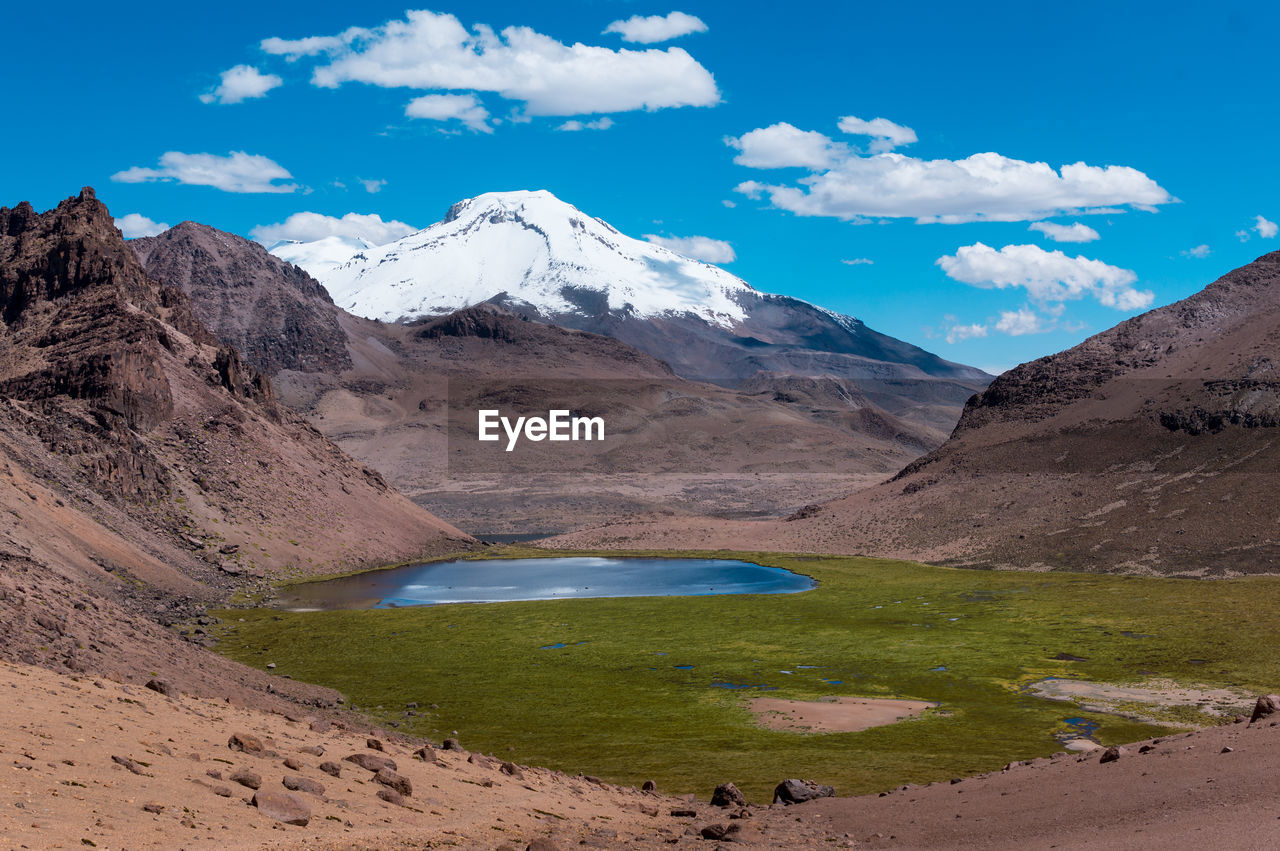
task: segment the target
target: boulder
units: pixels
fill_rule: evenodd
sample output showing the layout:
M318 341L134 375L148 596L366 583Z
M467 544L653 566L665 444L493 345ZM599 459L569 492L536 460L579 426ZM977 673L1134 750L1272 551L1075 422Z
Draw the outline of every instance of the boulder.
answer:
M409 779L388 768L383 768L376 773L374 780L383 785L393 789L404 796L412 796L412 785Z
M1280 695L1272 694L1268 695L1260 696L1257 700L1249 722L1252 723L1268 717L1280 711Z
M250 770L241 768L232 773L229 778L230 780L248 788L256 790L261 788L262 783L262 779L261 775Z
M774 803L781 803L785 805L797 804L823 797L833 797L835 793L833 787L819 784L813 781L796 779L786 779L775 788L774 797Z
M176 698L180 696L180 691L168 680L152 678L144 686L167 697Z
M413 753L414 758L422 761L431 762L435 761L435 753L433 748L428 745L425 745Z
M745 806L747 802L744 796L734 783L728 782L716 787L711 798L711 804L720 807L740 807Z
M325 761L318 766L321 771L336 778L341 776L341 767L339 764L332 761Z
M143 811L154 814L159 814L163 812L165 808L165 805L158 802L152 801L144 804L142 808Z
M442 749L452 751L462 751L464 750L457 739L453 738L446 738L442 744Z
M655 781L651 780L645 780L641 788L645 792L657 792L657 787Z
M263 814L283 823L301 826L306 826L311 818L311 808L305 801L294 795L284 792L261 790L254 794L252 804Z
M284 766L289 769L295 771L301 770L303 766L299 759L292 757L288 757L283 760Z
M1124 752L1118 746L1112 746L1105 749L1100 758L1098 763L1109 763L1119 760L1121 756Z
M525 778L523 772L516 764L510 762L503 762L499 770L504 774L518 780Z
M377 797L385 802L404 807L405 803L402 795L393 789L387 788L377 791Z
M370 737L366 741L366 745L368 749L381 752L385 751L384 745L379 739Z
M324 786L320 783L312 779L296 775L288 775L283 778L282 783L287 790L294 791L300 791L319 796L324 796Z
M393 759L366 753L354 753L343 759L371 772L377 772L384 769L395 771L399 768Z
M731 840L734 835L739 832L740 826L735 824L731 825L717 824L712 824L704 827L699 831L699 835L704 839L719 841Z
M232 734L228 741L228 746L230 750L250 754L261 754L265 749L262 740L257 737L250 734L242 733Z

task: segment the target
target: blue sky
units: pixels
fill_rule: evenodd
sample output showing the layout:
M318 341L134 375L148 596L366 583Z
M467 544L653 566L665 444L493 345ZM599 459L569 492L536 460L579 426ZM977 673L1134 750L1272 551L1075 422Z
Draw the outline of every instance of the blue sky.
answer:
M246 235L305 211L338 218L353 212L420 227L436 222L453 201L495 189L542 188L635 236L704 237L728 243L736 258L724 266L760 289L805 298L962 362L998 369L1066 347L1143 309L1185 297L1230 269L1280 247L1280 176L1274 43L1280 12L1268 4L915 4L907 14L883 4L696 2L433 3L411 21L403 3L144 4L22 4L9 10L0 41L7 63L0 98L8 130L0 139L0 205L26 199L43 209L90 183L118 218L131 212L165 224L191 219ZM1029 226L1040 220L1074 229L1090 241L1060 242ZM436 47L402 49L404 31ZM562 130L568 122L612 124L605 129ZM486 43L477 45L477 24L493 29Z

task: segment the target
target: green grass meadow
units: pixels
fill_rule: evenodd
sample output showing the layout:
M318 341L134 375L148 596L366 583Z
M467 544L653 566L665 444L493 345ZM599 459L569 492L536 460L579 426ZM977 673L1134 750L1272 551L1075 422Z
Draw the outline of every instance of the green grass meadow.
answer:
M752 800L768 802L772 786L787 776L832 783L840 795L867 792L999 768L1010 760L1052 754L1067 717L1098 722L1097 738L1104 743L1131 741L1169 730L1030 696L1026 686L1048 675L1127 684L1157 678L1251 692L1275 691L1280 684L1280 578L1254 578L1214 582L1080 574L969 571L876 559L717 552L660 554L738 558L810 575L820 587L800 594L596 599L301 613L256 608L224 611L219 652L257 668L275 661L275 673L335 688L374 718L437 741L457 731L464 746L521 762L591 774L628 786L653 778L665 792L707 795L718 782L735 781ZM811 700L826 695L916 698L940 704L912 720L854 733L817 734L771 731L756 725L744 702L753 695ZM501 556L585 555L507 548ZM1206 722L1184 709L1169 719ZM419 703L419 718L403 715L410 702ZM1059 661L1057 654L1083 657L1086 661Z

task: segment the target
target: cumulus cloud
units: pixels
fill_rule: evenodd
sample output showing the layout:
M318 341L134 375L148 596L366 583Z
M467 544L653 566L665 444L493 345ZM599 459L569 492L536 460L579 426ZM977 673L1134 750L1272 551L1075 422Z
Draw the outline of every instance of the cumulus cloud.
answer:
M728 263L736 260L736 253L729 242L702 236L676 237L672 236L666 237L652 234L645 234L643 238L650 242L668 249L683 256L709 263Z
M130 213L115 219L114 223L126 239L155 236L169 229L171 225L161 222L157 222L143 215L136 213Z
M405 112L408 117L441 121L456 119L468 128L477 132L492 133L493 129L488 123L489 113L474 95L440 94L430 94L413 99L407 106Z
M700 18L678 11L674 11L665 16L655 15L646 17L637 15L625 20L618 20L609 24L604 31L605 34L618 33L624 41L647 44L665 41L689 34L707 31L708 27Z
M1078 222L1067 225L1044 221L1031 223L1028 230L1040 232L1052 241L1063 243L1081 243L1093 241L1100 239L1100 234L1093 228Z
M866 265L874 265L874 260L867 258L855 258L851 259L842 259L841 263L849 266Z
M1019 336L1040 333L1050 330L1036 313L1029 308L1023 307L1016 311L1002 311L995 325L995 329L1000 332L1012 336Z
M193 154L171 151L161 155L158 168L133 167L112 175L111 181L126 183L161 182L176 182L181 184L210 186L231 193L292 193L299 189L297 184L276 182L293 179L291 173L268 157L240 152L232 152L225 156L203 153Z
M947 343L952 344L973 338L983 338L988 336L988 329L986 325L976 324L958 325L954 325L948 329L945 338Z
M198 98L204 103L236 104L248 99L263 97L271 90L283 84L282 78L273 74L263 74L255 67L248 65L237 65L221 73L221 83L212 90L203 94Z
M608 115L597 120L585 122L577 120L570 120L555 128L560 131L571 132L576 132L586 130L605 130L611 128L615 123Z
M818 131L804 131L784 121L767 127L753 130L740 137L725 137L725 143L740 151L734 158L735 163L752 168L765 169L797 167L817 171L830 167L847 154L845 148Z
M805 216L826 216L857 222L880 218L913 218L919 223L958 223L978 221L1022 221L1043 219L1054 215L1117 212L1124 207L1151 210L1174 199L1145 173L1126 166L1093 166L1080 162L1055 169L1046 163L1018 160L991 152L974 154L961 160L926 160L888 151L865 155L816 131L805 131L782 122L724 140L740 152L733 161L757 169L804 167L811 173L790 184L772 184L751 180L740 183L735 190L752 198L767 197L775 207ZM914 138L915 132L883 119L866 122L851 116L841 119L842 126L888 134L878 138L881 149Z
M291 58L318 57L311 81L315 86L333 88L348 82L415 89L493 92L508 100L521 102L527 114L564 116L686 106L711 106L720 102L720 94L711 73L682 49L613 49L576 43L570 46L526 27L509 27L497 32L485 24L466 29L454 15L417 9L375 28L351 28L338 35L289 40L271 37L259 45L266 52Z
M870 136L873 140L869 148L872 153L882 153L904 145L915 143L918 139L914 130L880 117L867 121L854 116L846 116L839 119L838 128L846 134Z
M301 212L290 215L283 223L256 226L250 232L250 238L269 246L282 241L310 242L333 236L364 240L375 245L388 244L420 229L398 220L384 221L378 214L366 214L348 213L340 218L312 212Z
M1155 298L1152 292L1132 288L1137 279L1135 272L1081 256L1071 257L1059 250L1048 252L1035 245L1009 245L997 250L980 242L959 248L955 255L942 256L935 262L952 279L978 287L1002 289L1016 287L1024 288L1033 301L1042 304L1060 303L1091 296L1104 306L1127 311L1148 308Z
M1257 215L1255 224L1253 228L1261 238L1274 238L1280 230L1280 227L1274 222L1268 220L1261 215Z
M1184 250L1180 253L1184 256L1193 258L1202 259L1209 256L1211 252L1210 246L1206 244L1201 244L1189 249Z

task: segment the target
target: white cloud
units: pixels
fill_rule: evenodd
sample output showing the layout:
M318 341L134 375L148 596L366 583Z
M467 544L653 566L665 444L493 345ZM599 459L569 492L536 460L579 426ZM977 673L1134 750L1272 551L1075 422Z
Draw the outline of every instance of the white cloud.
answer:
M977 221L1021 221L1043 219L1054 215L1117 212L1125 206L1149 211L1174 199L1142 171L1123 166L1093 166L1080 162L1055 169L1043 162L1027 162L988 152L957 160L925 160L887 151L866 156L815 131L804 131L787 124L774 124L725 141L742 152L733 161L752 168L804 167L812 173L791 184L768 184L752 180L739 184L735 190L752 198L767 197L775 207L805 216L825 216L855 221L878 218L913 218L919 223L959 223ZM841 121L851 127L875 124L848 116ZM896 138L904 140L909 129L885 123L902 131ZM891 144L894 137L882 137Z
M855 258L851 259L842 259L841 263L849 266L866 265L874 265L874 260L867 258Z
M765 128L754 129L740 137L725 137L724 142L741 152L733 158L735 163L752 168L765 169L799 167L815 171L833 166L847 152L843 146L817 131L803 131L783 121Z
M411 225L397 220L384 221L378 214L366 214L348 213L341 218L310 212L300 212L291 215L282 223L255 226L249 233L252 239L269 246L282 241L310 242L333 236L364 240L375 245L387 244L419 230Z
M986 325L976 324L956 325L948 329L945 338L947 343L952 344L973 338L983 338L988 336L988 329Z
M558 131L575 132L585 130L605 130L610 128L614 125L614 121L610 117L606 116L597 120L585 122L574 120L567 121L556 128Z
M126 239L155 236L169 229L171 225L161 222L157 222L147 217L137 213L129 213L114 220L116 226Z
M617 33L627 42L648 44L665 41L689 34L707 31L708 27L700 18L678 11L674 11L665 16L655 15L646 17L637 15L625 20L618 20L609 24L604 33Z
M883 118L876 118L869 121L853 116L846 116L839 119L838 126L842 132L852 135L863 135L872 137L873 141L870 147L871 153L882 153L904 145L915 143L918 139L914 130Z
M1256 215L1256 223L1253 228L1261 238L1274 238L1280 230L1280 227L1274 222L1268 220L1261 215Z
M489 113L474 95L440 94L432 94L413 99L407 106L405 112L408 117L442 121L457 119L465 126L477 132L492 133L493 129L488 123Z
M1189 249L1184 250L1180 253L1184 256L1200 259L1210 256L1211 251L1210 245L1205 244L1201 244Z
M1056 224L1052 222L1043 221L1032 223L1028 229L1032 231L1038 231L1054 242L1067 243L1081 243L1094 241L1100 239L1100 234L1093 228L1078 222L1067 225Z
M1091 296L1104 306L1127 311L1148 308L1155 299L1152 292L1132 288L1137 279L1135 272L1081 256L1070 257L1059 250L1048 252L1035 245L1008 245L997 251L981 242L959 248L955 255L942 256L936 262L951 279L983 288L1023 287L1035 302L1042 304L1059 303Z
M1016 311L1001 311L999 319L995 324L995 330L1013 336L1018 336L1041 333L1051 329L1044 325L1038 315L1029 308L1023 307Z
M643 238L650 242L668 249L683 256L709 263L730 263L736 259L736 253L729 242L702 236L676 237L665 237L646 233Z
M731 209L736 208L737 204L733 201L728 199L721 200L721 202L724 207Z
M199 99L204 103L236 104L248 99L263 97L272 89L284 84L282 78L273 74L263 74L255 67L248 65L237 65L221 73L221 83L211 91L200 95Z
M295 183L276 183L280 180L289 180L293 177L287 170L267 157L239 152L232 152L225 156L204 153L192 154L170 151L161 156L158 168L133 167L112 175L111 181L126 183L161 182L175 181L182 184L210 186L224 191L236 193L291 193L300 189Z
M475 25L470 31L453 15L415 9L402 18L371 29L353 28L339 35L290 40L271 38L260 43L265 52L292 57L323 57L312 73L313 85L332 88L347 82L428 90L461 90L496 93L507 100L523 102L527 114L564 116L686 106L710 106L719 103L721 97L712 75L682 48L621 50L581 44L566 45L527 27L508 27L498 32L486 25Z
M387 180L383 179L360 179L359 181L368 193L375 194L381 191L381 189L387 185Z

